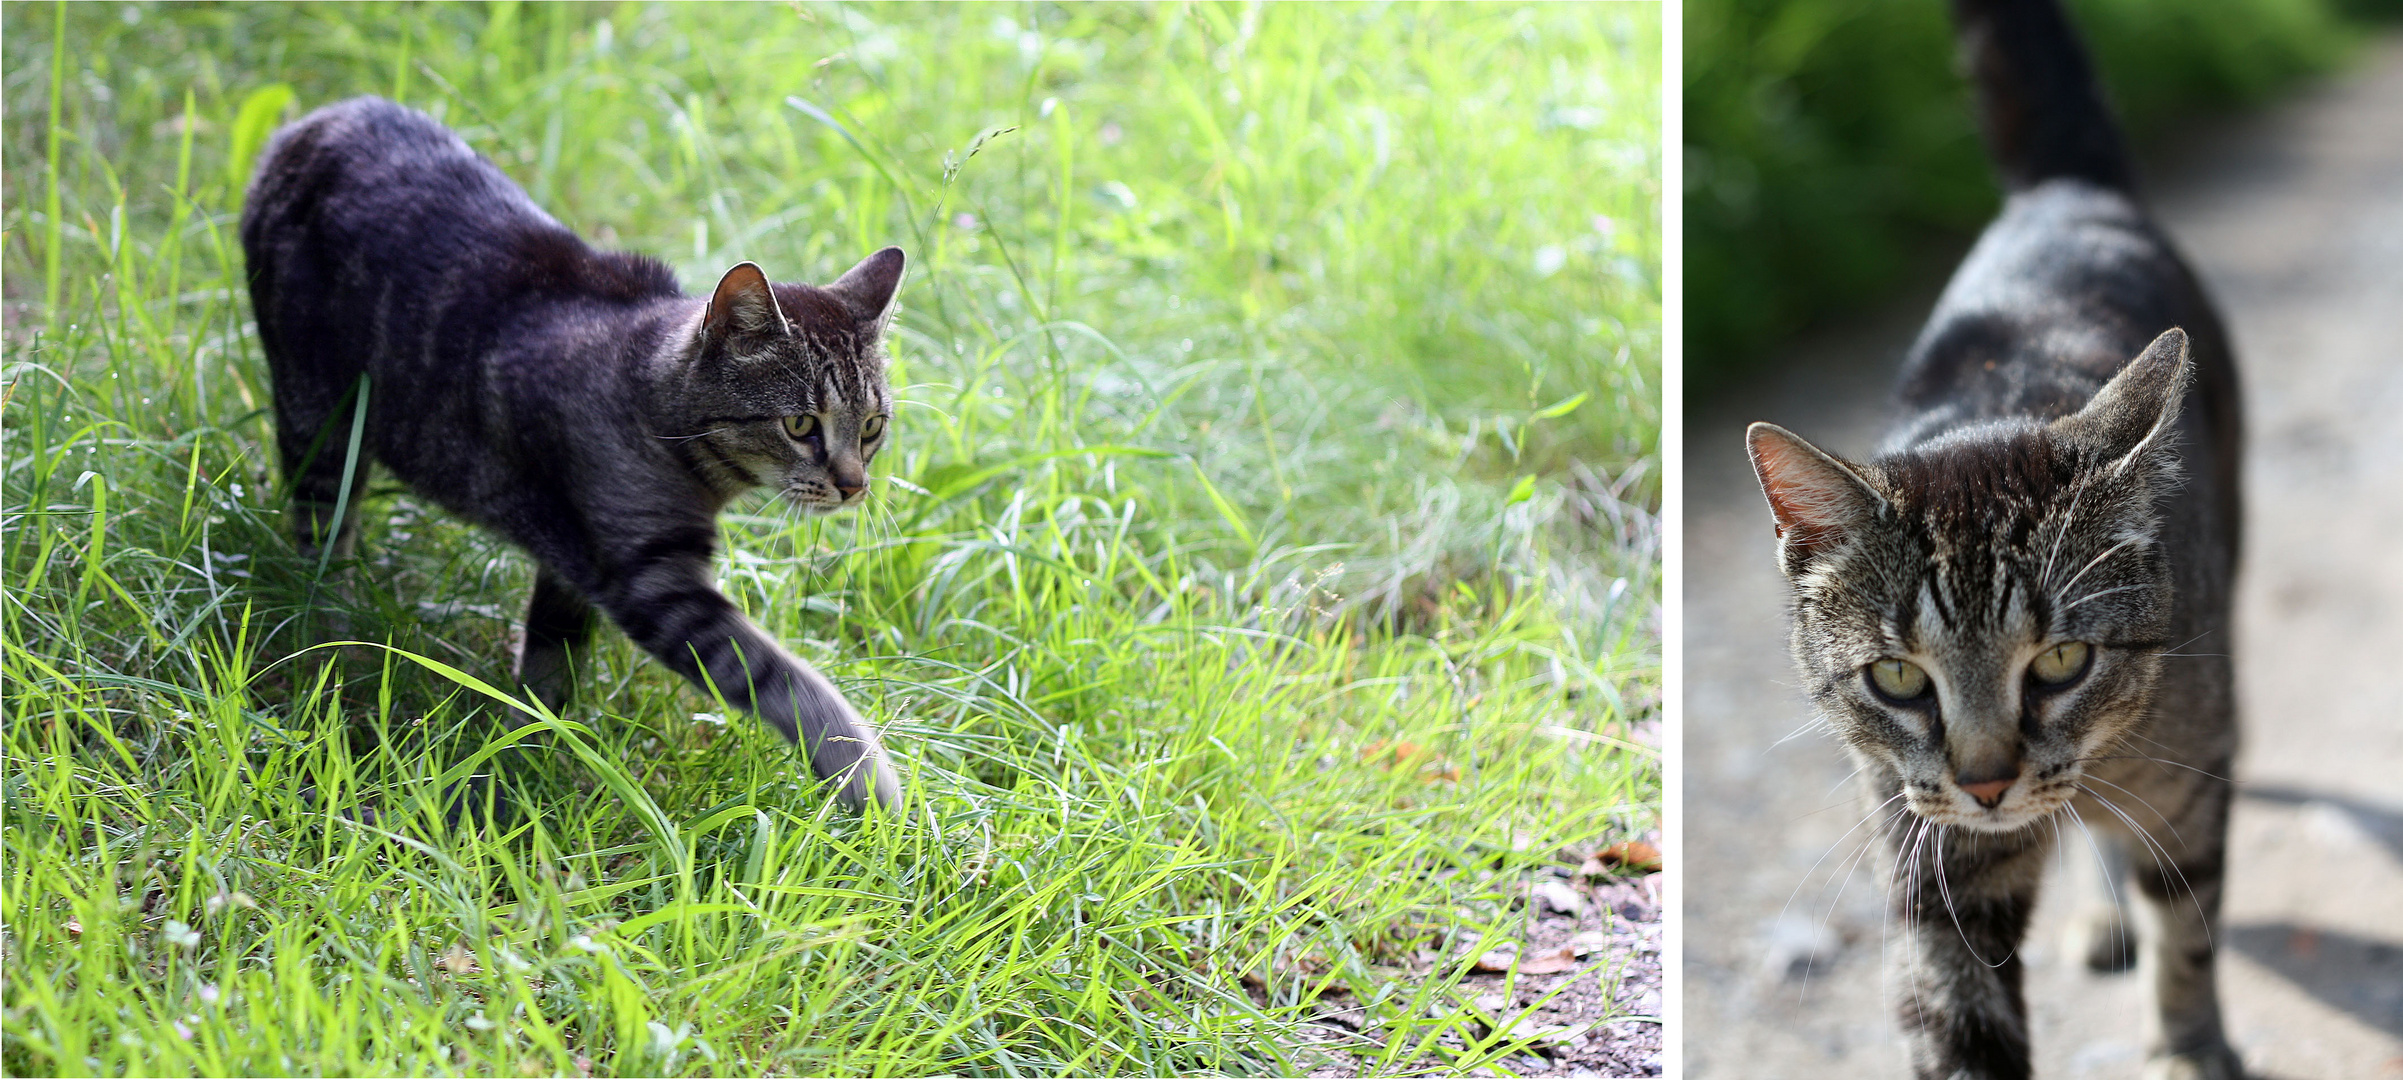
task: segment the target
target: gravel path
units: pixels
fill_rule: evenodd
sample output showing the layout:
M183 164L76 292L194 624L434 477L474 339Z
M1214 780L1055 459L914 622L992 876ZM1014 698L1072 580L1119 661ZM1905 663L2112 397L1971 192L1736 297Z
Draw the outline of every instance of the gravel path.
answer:
M2403 40L2387 39L2350 72L2310 94L2189 145L2152 170L2155 207L2217 296L2235 339L2247 396L2247 545L2237 604L2237 666L2245 730L2220 980L2232 1040L2262 1078L2403 1078ZM1776 375L1691 417L1686 448L1685 1063L1691 1078L1897 1077L1907 1073L1880 991L1881 903L1868 866L1844 873L1860 816L1840 750L1817 735L1780 742L1810 717L1785 656L1784 586L1773 565L1770 520L1740 450L1743 424L1770 418L1840 453L1865 454L1879 429L1892 373L1948 268L1887 314L1796 347ZM2150 1004L2139 976L2089 975L2069 952L2061 889L2050 890L2025 953L2040 1077L2135 1077L2141 1068Z

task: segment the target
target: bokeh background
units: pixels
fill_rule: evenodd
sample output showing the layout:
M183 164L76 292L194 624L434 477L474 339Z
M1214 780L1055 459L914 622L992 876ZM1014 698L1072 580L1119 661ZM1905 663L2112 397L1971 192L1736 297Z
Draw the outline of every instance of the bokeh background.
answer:
M2234 635L2244 735L2220 976L2231 1037L2260 1077L2403 1077L2403 788L2403 692L2388 671L2403 642L2403 582L2391 554L2403 519L2403 456L2388 433L2403 396L2392 348L2403 323L2403 45L2377 7L2285 0L2191 4L2070 0L2135 143L2148 199L2216 296L2234 337L2246 392L2248 524ZM1786 585L1774 566L1771 523L1741 449L1744 424L1771 419L1843 455L1866 455L1887 418L1892 373L1957 259L1996 203L1940 3L1732 3L1688 3L1688 381L1685 623L1685 1062L1694 1078L1906 1076L1878 967L1885 922L1843 751L1817 733L1786 654ZM2090 975L2069 946L2064 917L2093 858L2074 849L2056 869L2025 950L2039 1076L2135 1077L2143 1063L2150 995L2141 975Z

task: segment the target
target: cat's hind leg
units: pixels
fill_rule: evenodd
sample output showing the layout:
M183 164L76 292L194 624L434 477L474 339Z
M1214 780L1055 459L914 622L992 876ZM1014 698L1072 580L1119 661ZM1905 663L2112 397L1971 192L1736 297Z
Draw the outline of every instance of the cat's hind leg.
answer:
M306 400L313 395L279 386L276 402L278 448L290 494L290 524L297 549L306 560L320 560L327 542L333 545L332 559L347 560L355 548L359 504L367 486L370 462L366 447L353 442L365 442L365 427L357 422L364 379L332 404ZM343 484L347 466L350 482L346 499Z
M579 663L597 627L597 612L584 596L544 567L538 569L524 627L524 639L517 662L516 681L557 714L571 702L581 673ZM512 722L521 723L531 718L519 713Z

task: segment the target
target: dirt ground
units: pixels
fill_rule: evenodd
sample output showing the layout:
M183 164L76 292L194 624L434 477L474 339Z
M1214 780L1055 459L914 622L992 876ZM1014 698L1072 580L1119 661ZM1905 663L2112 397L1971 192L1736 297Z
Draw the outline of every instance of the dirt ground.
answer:
M2403 107L2403 40L2387 39L2347 73L2289 103L2187 140L2147 171L2155 208L2217 297L2235 340L2245 381L2247 521L2235 643L2244 732L2219 978L2231 1038L2257 1076L2281 1080L2403 1078ZM1865 454L1880 429L1890 378L1948 266L1907 304L1794 349L1768 380L1692 415L1686 440L1684 1062L1690 1078L1899 1077L1907 1072L1880 990L1881 906L1870 868L1846 864L1861 837L1845 833L1861 817L1839 748L1817 734L1782 741L1810 719L1785 655L1784 585L1773 564L1770 520L1740 450L1745 422L1772 419L1840 453ZM2049 889L2025 954L2040 1077L2135 1077L2141 1069L2151 1016L2142 975L2089 975L2066 945L2066 889Z
M1558 1077L1567 1080L1661 1076L1663 1067L1661 874L1626 875L1602 868L1594 850L1564 850L1553 868L1511 885L1526 916L1514 935L1452 943L1451 951L1431 950L1420 958L1424 967L1461 965L1473 956L1489 958L1470 969L1456 991L1485 1021L1472 1034L1480 1039L1501 1030L1528 1042L1524 1050L1463 1074L1472 1077ZM1304 1056L1312 1080L1338 1080L1372 1074L1370 1046L1381 1047L1392 1036L1361 1003L1339 989L1315 999L1314 1054ZM1429 1053L1387 1074L1447 1076L1464 1040L1456 1033L1438 1037L1444 1053ZM1657 833L1639 838L1657 851Z

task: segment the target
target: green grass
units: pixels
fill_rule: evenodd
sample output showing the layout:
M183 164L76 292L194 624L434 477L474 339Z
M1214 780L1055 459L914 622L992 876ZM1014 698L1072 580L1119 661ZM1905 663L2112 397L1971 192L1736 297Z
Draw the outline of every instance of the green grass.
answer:
M8 4L5 15L5 410L0 412L0 673L5 691L4 1072L49 1073L1131 1074L1296 1072L1312 997L1336 987L1367 1003L1384 1037L1350 1045L1371 1070L1467 1069L1511 1051L1454 992L1459 965L1425 963L1520 920L1511 892L1556 849L1653 827L1658 761L1629 738L1658 708L1658 11L1629 7L148 6ZM746 258L780 278L822 280L885 242L913 256L893 344L900 411L867 513L803 521L760 498L726 518L728 593L886 724L919 815L861 820L832 810L787 747L606 634L585 698L520 773L527 816L509 831L447 829L442 794L504 743L493 698L531 571L524 557L379 478L357 561L319 576L284 537L264 378L233 237L241 181L267 122L370 90L434 111L588 237L668 257L690 290ZM374 645L314 649L328 625Z
M1685 7L1687 385L1699 398L1741 382L1775 346L1808 326L1859 308L1928 266L1929 254L1963 242L1992 215L1999 197L1978 136L1945 5L1924 0L1689 0ZM2393 10L2392 0L2066 0L2121 118L2140 146L2197 113L2256 103L2335 63L2357 33L2349 23Z

